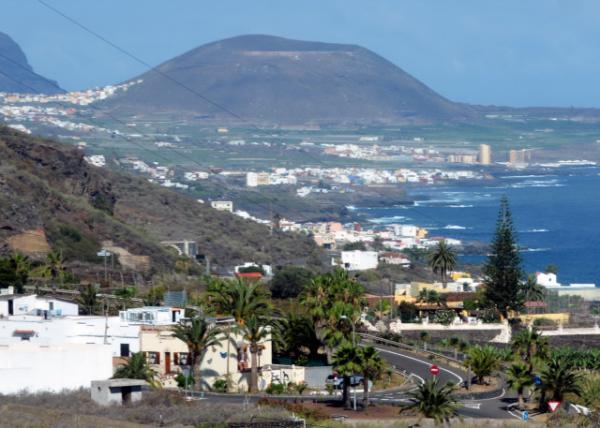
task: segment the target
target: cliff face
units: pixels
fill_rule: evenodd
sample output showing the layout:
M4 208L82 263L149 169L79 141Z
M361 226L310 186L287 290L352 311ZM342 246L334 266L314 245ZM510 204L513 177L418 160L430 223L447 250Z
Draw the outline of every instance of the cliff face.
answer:
M34 72L25 55L17 43L4 33L0 32L0 92L17 93L40 93L51 94L64 92L55 82L44 77Z
M27 231L44 231L51 246L61 248L68 259L98 262L96 255L103 241L109 240L133 254L150 256L153 266L158 268L171 266L174 256L159 243L163 240L186 239L198 241L200 253L210 256L213 262L226 266L250 260L280 264L307 257L316 248L308 237L279 233L269 234L266 227L213 209L185 196L151 184L142 179L93 167L84 162L82 151L51 141L28 136L0 126L0 252L10 252L9 238Z
M124 112L144 114L181 112L195 115L200 121L213 119L237 121L241 118L260 123L287 124L313 122L418 122L454 120L471 117L475 114L470 107L447 100L392 63L361 46L301 41L261 35L247 35L219 41L202 46L166 62L133 80L144 80L106 103L108 107Z

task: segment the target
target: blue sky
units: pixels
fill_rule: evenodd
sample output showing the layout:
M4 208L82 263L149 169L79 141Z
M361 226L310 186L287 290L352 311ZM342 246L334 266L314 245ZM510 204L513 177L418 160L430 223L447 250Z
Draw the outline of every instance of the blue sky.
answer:
M151 64L157 64L204 43L241 34L258 33L310 40L359 44L382 55L448 98L471 103L521 106L600 106L600 1L589 0L293 0L44 0ZM14 38L23 48L36 71L58 81L65 89L77 89L123 81L144 71L141 66L42 6L37 0L4 0L0 17L0 30Z

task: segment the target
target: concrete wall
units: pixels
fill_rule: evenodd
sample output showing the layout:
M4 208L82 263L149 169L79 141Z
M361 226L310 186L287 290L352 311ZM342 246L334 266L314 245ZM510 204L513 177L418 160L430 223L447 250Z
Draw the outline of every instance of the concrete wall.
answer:
M76 389L82 387L88 388L91 381L97 379L106 379L113 376L110 345L93 345L67 344L60 346L42 346L28 342L21 342L8 345L0 346L0 394L13 394L25 390L32 392L50 391L58 392L64 389Z
M120 348L123 343L129 344L130 352L139 352L140 348L139 334L140 326L127 324L120 321L119 317L115 317L83 316L66 317L43 320L38 317L16 316L9 319L0 320L0 344L18 343L21 339L12 335L15 330L32 330L36 333L29 341L39 345L59 345L67 343L73 343L84 344L88 343L99 344L104 344L104 337L106 328L106 341L110 346L112 357L120 356Z

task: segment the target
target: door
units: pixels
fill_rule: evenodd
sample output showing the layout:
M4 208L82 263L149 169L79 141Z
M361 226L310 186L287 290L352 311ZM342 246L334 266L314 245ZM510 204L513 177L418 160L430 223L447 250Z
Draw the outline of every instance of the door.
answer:
M14 302L11 298L9 301L8 299L8 314L10 315L14 315Z
M165 352L165 374L170 374L171 372L171 353L169 352Z
M121 343L120 346L120 356L123 357L129 357L130 355L130 351L129 344L127 343Z
M122 400L122 404L126 405L131 403L132 387L130 386L126 386L121 388Z

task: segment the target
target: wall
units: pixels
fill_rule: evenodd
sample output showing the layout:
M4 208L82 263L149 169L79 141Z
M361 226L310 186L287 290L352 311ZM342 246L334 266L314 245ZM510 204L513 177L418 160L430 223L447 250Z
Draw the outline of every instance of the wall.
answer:
M60 346L41 346L27 341L8 345L0 346L0 394L13 394L25 390L32 392L49 391L58 392L64 389L88 388L92 380L106 379L113 375L112 368L110 347L106 345L92 345L68 344Z
M0 320L0 343L20 343L20 337L13 337L14 330L33 330L36 334L30 339L31 343L42 345L59 345L67 343L75 343L84 344L89 343L104 344L105 327L107 323L107 341L110 346L112 357L120 356L120 344L125 343L129 344L130 352L140 352L139 337L140 326L123 323L116 317L82 316L55 318L48 320L22 316L16 316L9 319Z

